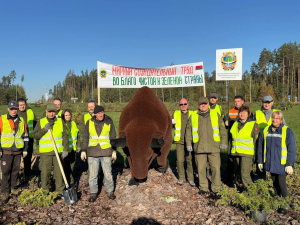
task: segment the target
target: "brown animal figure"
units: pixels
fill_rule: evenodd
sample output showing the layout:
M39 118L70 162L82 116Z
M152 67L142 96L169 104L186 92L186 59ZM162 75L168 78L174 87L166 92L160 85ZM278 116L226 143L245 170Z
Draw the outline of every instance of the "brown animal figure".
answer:
M168 162L167 157L171 148L172 142L172 126L171 117L166 107L165 106L148 87L143 87L137 91L129 103L122 112L119 122L119 139L112 139L111 144L117 147L122 147L128 159L130 165L132 178L129 182L129 185L138 185L138 183L146 181L148 173L148 169L152 161L157 157L157 165L156 167L158 171L164 173L168 168Z

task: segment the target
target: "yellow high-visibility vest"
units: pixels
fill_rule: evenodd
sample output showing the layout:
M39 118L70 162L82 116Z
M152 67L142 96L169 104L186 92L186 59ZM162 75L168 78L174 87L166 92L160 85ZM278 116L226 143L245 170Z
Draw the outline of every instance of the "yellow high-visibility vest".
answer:
M34 115L33 111L31 109L27 109L26 111L27 115L27 121L28 129L28 133L30 138L33 138L33 129Z
M176 121L175 128L174 137L174 141L178 141L180 140L181 132L181 110L176 110L174 113L174 118ZM191 118L189 117L196 111L193 111L189 110L189 116L187 117Z
M281 138L281 164L284 165L286 164L287 158L287 154L286 137L286 133L288 126L283 126L282 129L282 134L270 134L268 131L268 130L270 126L266 126L263 132L264 134L264 163L266 160L266 138L269 137L277 137Z
M215 110L218 114L219 112L220 117L222 114L222 107L218 104L216 104L215 109L211 109L210 104L209 106L210 110Z
M61 118L55 118L54 126L53 127L52 134L57 150L59 153L63 152L63 123ZM39 141L39 151L40 153L44 153L53 151L54 148L52 144L49 133L47 132ZM48 122L47 117L45 117L41 119L40 122L41 129L43 129Z
M255 155L255 151L254 146L253 139L251 136L252 131L255 124L255 121L247 122L244 126L239 132L238 129L238 122L236 121L233 125L230 131L230 132L232 136L232 143L231 152L232 154L237 153L239 153L247 155Z
M89 120L93 117L89 114L91 113L86 113L84 116L84 124L86 124L88 120Z
M212 124L213 133L213 137L216 142L220 142L219 124L218 121L219 116L217 112L215 111L210 111L211 122ZM193 143L197 143L199 141L198 130L198 122L199 114L197 113L195 113L191 115L192 128L193 142Z
M270 126L272 123L272 117L270 117L268 123L266 120L265 115L262 110L257 110L255 114L256 119L256 123L257 123L261 132L263 131L266 126ZM279 111L281 110L273 109L273 112L278 111Z
M1 116L2 117L3 125L1 137L1 147L7 149L11 148L15 142L15 145L17 149L21 149L24 148L24 141L22 137L22 134L23 136L25 131L24 126L25 126L24 119L21 117L19 117L20 121L18 130L16 134L14 134L14 131L12 131L10 124L7 118L7 116L6 114Z
M79 131L75 122L73 121L72 120L71 131L67 124L66 125L69 137L69 152L73 151L72 150L76 151L77 149L77 136Z
M95 146L96 146L99 144L102 149L106 149L111 148L110 139L109 141L109 136L111 124L107 125L108 124L104 123L100 136L98 136L96 131L94 122L91 119L89 122L89 142L88 147Z

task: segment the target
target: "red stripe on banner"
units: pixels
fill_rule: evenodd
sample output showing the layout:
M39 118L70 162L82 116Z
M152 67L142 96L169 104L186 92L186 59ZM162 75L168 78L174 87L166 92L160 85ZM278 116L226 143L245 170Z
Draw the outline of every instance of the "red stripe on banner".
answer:
M196 70L201 69L203 69L203 66L201 64L200 66L196 66Z

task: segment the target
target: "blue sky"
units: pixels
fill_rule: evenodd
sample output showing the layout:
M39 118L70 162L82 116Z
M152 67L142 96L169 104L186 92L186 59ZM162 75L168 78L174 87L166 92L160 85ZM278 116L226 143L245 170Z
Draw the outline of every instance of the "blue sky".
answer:
M63 81L67 73L71 68L78 76L81 70L89 70L96 69L96 62L100 61L113 64L137 67L155 67L168 66L172 61L175 65L203 61L205 71L212 72L215 68L215 59L216 49L237 48L243 48L243 71L249 70L252 63L258 61L259 55L263 48L272 50L280 47L283 43L294 42L300 43L300 19L299 15L300 1L296 0L281 1L276 0L245 1L241 0L225 1L209 0L204 1L162 0L135 1L123 0L118 1L84 0L61 1L53 0L16 0L12 1L2 0L0 4L0 77L9 75L12 69L17 73L17 81L19 85L23 73L25 77L23 85L30 102L38 101L44 93L45 87L52 88L59 81Z

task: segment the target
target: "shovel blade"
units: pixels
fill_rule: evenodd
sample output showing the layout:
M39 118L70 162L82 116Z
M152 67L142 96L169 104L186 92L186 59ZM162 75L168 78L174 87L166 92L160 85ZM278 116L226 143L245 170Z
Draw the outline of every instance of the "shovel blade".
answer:
M74 205L78 200L78 198L76 190L75 190L73 186L72 188L70 188L66 190L63 192L63 196L65 200L66 203L72 205Z

